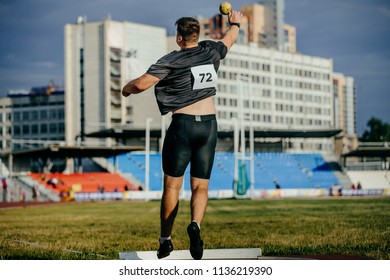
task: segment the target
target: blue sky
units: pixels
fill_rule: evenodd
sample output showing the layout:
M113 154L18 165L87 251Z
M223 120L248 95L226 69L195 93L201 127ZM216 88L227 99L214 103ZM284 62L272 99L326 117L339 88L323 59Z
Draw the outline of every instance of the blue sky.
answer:
M0 95L6 94L9 89L29 89L33 86L45 85L51 80L60 85L64 83L64 64L63 32L65 24L75 22L78 16L85 15L88 21L102 20L110 15L113 20L136 22L165 27L173 33L175 20L182 16L197 16L210 17L217 13L220 1L204 0L191 1L187 0L81 0L0 0ZM297 48L300 53L333 59L334 71L343 73L354 78L357 90L357 134L361 135L369 118L375 116L390 124L390 0L285 0L285 22L297 27ZM258 2L254 0L230 0L234 8L238 10L240 6Z

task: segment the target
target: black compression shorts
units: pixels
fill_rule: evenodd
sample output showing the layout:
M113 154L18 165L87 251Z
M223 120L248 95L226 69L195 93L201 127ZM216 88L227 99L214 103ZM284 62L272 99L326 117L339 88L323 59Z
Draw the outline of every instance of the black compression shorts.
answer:
M174 177L182 177L188 165L191 161L191 168L190 173L192 177L205 179L209 179L210 177L213 164L217 139L217 123L215 115L203 115L199 116L183 114L173 114L171 123L166 134L163 147L162 156L163 170L165 174Z

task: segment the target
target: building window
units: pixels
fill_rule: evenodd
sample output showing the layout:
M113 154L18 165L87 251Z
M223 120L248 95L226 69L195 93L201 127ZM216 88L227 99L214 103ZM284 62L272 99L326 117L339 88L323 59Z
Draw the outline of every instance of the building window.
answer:
M13 127L13 130L14 136L20 136L21 135L21 131L20 126L16 125Z
M31 127L31 133L34 134L38 134L38 125L37 124L33 124Z
M23 135L29 134L30 132L30 126L28 125L23 125L22 127L22 131Z
M58 112L58 117L60 120L64 119L64 109L59 109Z
M26 111L22 113L22 120L25 121L29 120L29 112Z
M50 119L57 119L57 110L53 109L54 110L50 110L49 115L50 113Z
M266 72L270 72L271 67L270 66L269 64L263 64L262 66L262 70Z
M16 122L20 121L20 112L14 112L13 119L14 117L14 122Z
M47 118L47 111L46 110L42 110L41 112L40 110L40 119L42 120L46 120Z
M262 96L265 97L271 97L271 91L267 89L264 89L262 92Z
M38 118L38 112L36 111L32 111L31 114L31 119L32 121L36 121Z
M40 129L41 134L46 133L47 133L47 124L41 124Z
M59 123L58 126L58 133L63 134L65 133L65 127L64 123Z
M49 133L53 134L57 133L57 127L55 123L51 123L49 126Z

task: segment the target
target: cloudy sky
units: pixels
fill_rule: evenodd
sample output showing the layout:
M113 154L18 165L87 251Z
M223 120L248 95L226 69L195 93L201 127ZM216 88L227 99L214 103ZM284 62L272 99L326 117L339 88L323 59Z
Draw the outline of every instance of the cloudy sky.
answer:
M29 89L33 86L45 85L51 80L60 85L64 85L63 68L64 53L63 40L64 24L75 22L78 16L85 15L88 21L101 20L109 16L114 20L136 22L165 27L172 33L174 21L181 16L197 16L210 17L217 13L220 1L208 0L80 0L0 0L0 95L5 95L9 89ZM334 63L334 71L354 77L357 89L357 132L360 137L370 116L375 116L390 124L390 0L285 0L285 22L297 27L297 47L299 52L309 55L332 58ZM257 0L230 0L234 8L238 10L240 6L257 2Z

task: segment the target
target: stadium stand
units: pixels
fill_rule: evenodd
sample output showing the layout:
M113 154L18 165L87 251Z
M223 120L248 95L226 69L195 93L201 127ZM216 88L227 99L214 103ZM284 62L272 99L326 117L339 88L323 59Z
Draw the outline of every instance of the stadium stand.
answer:
M145 154L133 153L117 155L118 166L120 171L125 174L128 173L144 184L145 184ZM161 155L153 152L150 156L150 173L149 177L150 183L150 190L153 191L161 190L162 180L162 176ZM113 164L113 157L108 160Z
M255 189L274 189L276 181L283 189L329 188L340 183L328 164L320 154L299 154L277 153L255 153ZM225 190L233 188L234 176L234 157L233 153L216 152L214 162L214 166L210 181L210 190ZM119 155L117 158L119 170L124 173L130 173L144 184L145 180L145 155L142 153L130 153L126 155ZM161 190L162 181L161 162L161 154L156 153L150 155L150 190ZM185 190L189 190L189 168L187 168L184 180L184 186ZM249 177L249 161L246 161L246 168Z
M340 184L340 178L334 168L322 155L303 153L262 152L254 154L254 191L247 194L256 197L270 197L329 196L386 195L390 194L390 171L348 171L345 176L350 179L350 183L346 185ZM89 172L72 174L58 173L28 173L28 175L18 176L18 185L27 190L27 201L33 187L38 188L41 194L40 201L70 201L74 199L78 201L92 200L147 199L160 199L162 189L162 177L161 154L157 153L150 153L150 159L149 192L135 192L130 190L138 190L141 185L145 191L145 154L141 152L132 152L126 154L118 155L114 163L114 158L109 158L108 162L115 166L112 172ZM210 181L210 198L224 198L239 197L245 194L245 189L249 189L249 184L236 184L234 171L235 163L235 157L233 153L227 152L217 152L214 161L214 166ZM182 198L189 199L190 181L189 166L185 172ZM245 162L246 178L250 180L250 162L246 158ZM352 181L356 186L359 181L363 190L357 190L349 187ZM91 169L95 169L94 164L89 163ZM101 186L105 186L102 192Z
M28 175L38 183L44 186L49 189L53 192L59 194L63 191L72 188L76 192L95 192L102 191L102 186L104 186L104 192L124 191L126 184L130 189L136 187L118 174L114 173L100 172L91 172L89 173L63 174L64 173L32 173Z

